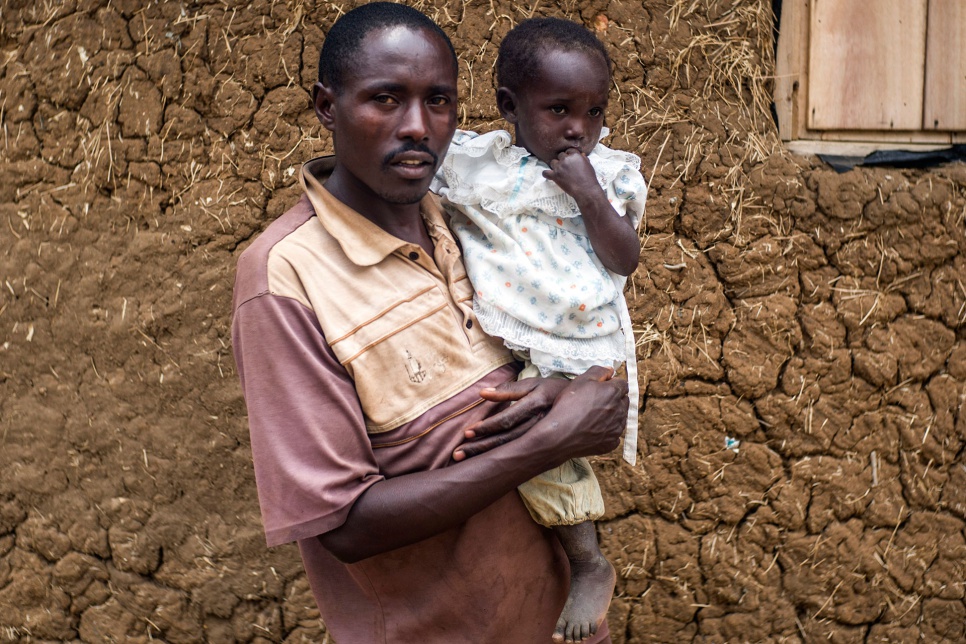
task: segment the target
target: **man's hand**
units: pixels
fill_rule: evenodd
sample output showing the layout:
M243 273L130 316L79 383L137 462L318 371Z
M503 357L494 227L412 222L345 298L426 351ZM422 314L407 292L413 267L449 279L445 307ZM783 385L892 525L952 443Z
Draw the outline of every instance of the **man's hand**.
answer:
M569 380L561 378L528 378L520 381L512 381L495 388L482 389L480 393L481 398L494 402L508 403L501 410L466 429L464 434L467 441L455 450L453 457L456 462L482 453L520 437L541 418L546 414L561 391L569 384Z
M549 442L560 450L557 458L561 463L572 458L605 454L617 448L626 425L629 404L627 380L612 378L613 370L600 367L595 367L572 381L558 396L554 404L536 428L546 433L540 440ZM598 377L600 372L608 374L603 380Z
M607 394L624 398L623 414L626 419L627 382L619 380L605 388L598 384L610 382L615 371L602 367L594 367L572 381L560 378L532 378L507 383L497 388L481 390L481 398L495 402L516 402L464 431L467 439L454 453L453 458L457 461L480 454L521 437L550 412L562 395L567 397L564 406L585 401L589 408L609 400ZM585 387L583 383L598 383L597 387Z
M569 148L550 161L550 170L544 171L543 176L558 184L562 190L575 199L579 206L589 195L593 195L606 198L597 180L596 173L587 156L575 148Z

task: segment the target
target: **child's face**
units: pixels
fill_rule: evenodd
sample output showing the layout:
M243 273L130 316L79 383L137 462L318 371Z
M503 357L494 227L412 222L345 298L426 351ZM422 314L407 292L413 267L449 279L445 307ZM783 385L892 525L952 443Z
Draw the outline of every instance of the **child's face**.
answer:
M504 118L515 126L516 143L547 164L568 148L576 148L587 155L598 143L607 105L610 80L609 69L603 58L594 52L554 50L545 51L531 85L514 93L502 87L498 95L498 103Z

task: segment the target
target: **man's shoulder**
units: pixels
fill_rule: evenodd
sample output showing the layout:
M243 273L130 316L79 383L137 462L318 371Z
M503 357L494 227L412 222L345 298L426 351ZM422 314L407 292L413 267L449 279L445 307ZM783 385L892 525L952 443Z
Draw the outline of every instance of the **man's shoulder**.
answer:
M279 243L297 230L306 222L315 216L315 211L307 195L303 193L297 202L269 225L240 256L239 264L254 257L265 257Z
M268 226L241 254L237 262L235 284L235 308L244 302L258 295L269 291L269 259L274 249L300 229L315 216L315 211L307 195L303 194L297 202Z

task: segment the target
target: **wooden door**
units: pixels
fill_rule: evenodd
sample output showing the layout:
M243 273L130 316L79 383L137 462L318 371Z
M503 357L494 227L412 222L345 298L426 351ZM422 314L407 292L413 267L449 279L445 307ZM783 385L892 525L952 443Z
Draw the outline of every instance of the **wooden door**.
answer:
M929 0L925 74L924 110L922 128L926 130L966 130L966 3L962 0Z
M927 0L811 0L808 75L807 128L817 130L918 130L922 128L925 69ZM961 4L962 0L950 0L949 4Z

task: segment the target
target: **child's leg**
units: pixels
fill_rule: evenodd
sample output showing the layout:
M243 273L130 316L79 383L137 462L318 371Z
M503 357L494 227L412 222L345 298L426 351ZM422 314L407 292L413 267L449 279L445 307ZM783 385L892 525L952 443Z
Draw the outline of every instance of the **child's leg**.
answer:
M588 461L584 458L571 460L528 481L518 488L520 495L535 521L554 530L570 562L570 590L553 635L554 642L578 642L592 635L606 616L616 579L614 569L601 552L597 543L593 520L601 516L604 508L599 486Z
M603 515L604 505L598 482L586 458L578 458L566 462L560 466L539 475L519 486L518 490L525 505L536 522L554 530L570 562L570 590L553 635L554 642L578 642L593 635L605 618L616 581L615 571L599 549L593 521ZM531 363L524 354L514 354L526 364L518 377L519 380L540 375L539 369ZM562 373L554 377L568 377Z
M590 520L574 525L561 525L552 527L569 559L571 574L570 591L553 636L554 642L578 642L596 633L600 623L606 618L606 613L611 600L616 579L615 570L600 550L597 540L595 525Z

